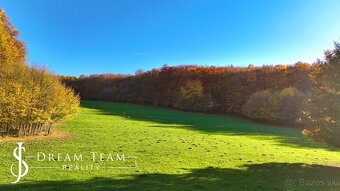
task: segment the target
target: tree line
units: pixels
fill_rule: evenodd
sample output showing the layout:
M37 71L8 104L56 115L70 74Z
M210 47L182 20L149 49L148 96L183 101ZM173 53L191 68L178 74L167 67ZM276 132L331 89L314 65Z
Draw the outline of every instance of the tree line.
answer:
M161 68L145 72L140 72L135 75L117 75L109 74L74 77L61 76L62 81L68 86L72 87L80 95L82 99L95 100L120 101L175 108L188 111L212 113L242 114L244 104L256 93L262 91L278 91L287 88L291 88L291 91L299 91L299 94L306 94L312 88L312 82L309 76L315 66L300 62L290 66L283 65L255 67L251 65L247 67L217 67L213 66L209 67L189 65L179 66L169 66L165 65Z
M19 32L13 26L3 10L0 10L0 136L12 135L21 136L38 134L42 132L51 133L52 126L58 122L72 117L77 113L79 106L79 97L75 95L71 88L67 88L60 82L59 78L42 67L29 66L27 62L25 44L18 39Z
M73 88L83 99L127 102L172 108L187 111L210 113L230 114L246 116L252 119L274 123L287 124L301 127L300 108L313 85L312 81L309 76L316 67L308 64L299 62L294 65L288 66L280 65L255 67L251 65L247 67L221 67L209 66L211 67L189 65L177 66L169 66L165 65L159 69L152 69L151 71L143 72L139 70L135 75L116 75L112 74L94 75L87 76L83 75L78 78L64 76L60 77L65 84Z

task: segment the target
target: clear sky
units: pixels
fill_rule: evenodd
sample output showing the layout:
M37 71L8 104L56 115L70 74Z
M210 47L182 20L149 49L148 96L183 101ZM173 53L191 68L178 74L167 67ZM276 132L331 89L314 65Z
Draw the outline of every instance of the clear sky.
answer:
M81 74L104 73L113 73L132 74L138 69L148 70L160 67L164 64L173 65L192 64L203 65L231 65L246 66L250 64L258 65L277 64L292 64L298 61L314 62L317 58L323 58L323 50L333 48L333 41L340 41L340 0L19 0L0 0L0 7L6 11L15 26L21 33L20 38L27 43L29 62L36 64L43 64L58 74L79 76Z

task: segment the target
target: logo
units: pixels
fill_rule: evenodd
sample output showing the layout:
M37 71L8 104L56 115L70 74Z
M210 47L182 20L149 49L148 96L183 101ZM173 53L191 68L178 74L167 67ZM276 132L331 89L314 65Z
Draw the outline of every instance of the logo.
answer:
M57 171L78 171L81 173L85 171L96 171L105 170L110 171L114 169L120 169L137 168L137 157L129 155L126 157L124 153L112 152L104 153L95 151L87 152L74 153L70 154L68 153L54 152L36 152L34 155L31 151L31 156L27 156L26 150L22 142L17 142L17 147L13 151L13 155L17 162L12 163L9 169L11 173L16 179L15 181L10 183L16 184L24 177L28 174L29 169L35 171L35 170L39 171L47 169L53 169ZM47 161L50 165L45 165ZM29 160L30 165L26 162Z
M14 157L18 160L18 168L17 173L19 174L15 174L15 171L14 173L13 168L14 164L12 164L10 170L13 176L18 178L15 180L17 181L11 182L14 184L19 182L21 178L27 175L29 168L26 162L22 158L22 151L25 151L25 147L21 146L24 144L22 142L18 142L17 145L19 146L15 148L13 153Z

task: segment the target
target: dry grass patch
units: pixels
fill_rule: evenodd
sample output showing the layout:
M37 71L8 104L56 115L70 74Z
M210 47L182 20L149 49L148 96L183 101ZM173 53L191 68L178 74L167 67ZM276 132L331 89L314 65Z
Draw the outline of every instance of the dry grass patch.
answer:
M63 139L73 137L73 134L69 132L60 130L58 129L54 129L52 133L49 135L48 135L45 133L33 136L17 137L0 137L0 143L3 142L20 142L37 141L41 141L59 139Z

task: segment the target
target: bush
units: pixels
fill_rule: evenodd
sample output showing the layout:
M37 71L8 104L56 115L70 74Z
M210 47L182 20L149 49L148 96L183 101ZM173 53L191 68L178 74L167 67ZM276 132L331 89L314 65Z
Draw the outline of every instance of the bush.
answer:
M276 120L279 118L278 113L279 108L278 103L279 102L277 94L272 93L268 90L264 90L264 91L257 92L251 96L247 102L243 105L242 110L242 114L254 119L260 119L267 120L271 121Z
M185 85L181 87L178 96L176 103L174 106L177 108L184 110L195 111L209 111L212 107L212 101L210 96L204 94L203 87L201 81L197 80L188 80Z
M282 122L295 123L299 123L301 122L300 118L301 114L301 109L307 100L307 94L309 93L303 93L300 91L294 88L286 88L279 92L278 99L280 100L279 113L279 120Z
M280 91L272 91L266 90L257 92L251 96L248 100L242 107L242 114L254 119L258 119L278 122L291 124L293 123L297 123L300 115L300 109L302 105L306 100L306 96L301 92L294 88L286 88Z

